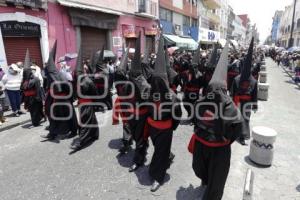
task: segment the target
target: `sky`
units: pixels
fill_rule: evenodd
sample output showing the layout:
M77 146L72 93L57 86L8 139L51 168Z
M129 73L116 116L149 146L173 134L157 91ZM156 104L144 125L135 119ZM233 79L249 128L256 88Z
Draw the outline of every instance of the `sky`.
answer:
M284 10L285 6L293 4L293 0L227 0L229 1L229 5L233 8L235 14L248 14L250 19L251 23L252 24L256 23L260 37L261 42L264 42L266 38L270 35L272 26L272 19L274 15L276 10Z

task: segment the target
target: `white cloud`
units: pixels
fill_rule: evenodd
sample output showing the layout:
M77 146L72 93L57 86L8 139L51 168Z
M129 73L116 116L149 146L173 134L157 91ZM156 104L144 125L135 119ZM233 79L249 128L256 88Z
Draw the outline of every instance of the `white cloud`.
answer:
M276 10L284 10L285 6L292 4L293 0L229 0L229 4L234 10L235 14L248 14L252 24L256 23L258 30L260 34L260 40L263 41L269 36L271 31L272 25L272 19L274 15Z

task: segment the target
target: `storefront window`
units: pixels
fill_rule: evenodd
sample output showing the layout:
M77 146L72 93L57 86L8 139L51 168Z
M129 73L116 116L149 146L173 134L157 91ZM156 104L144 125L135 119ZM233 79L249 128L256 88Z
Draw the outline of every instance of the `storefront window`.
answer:
M196 19L192 19L192 26L194 27L198 27L198 20Z
M172 22L172 11L162 8L160 8L160 19L163 20L167 21Z

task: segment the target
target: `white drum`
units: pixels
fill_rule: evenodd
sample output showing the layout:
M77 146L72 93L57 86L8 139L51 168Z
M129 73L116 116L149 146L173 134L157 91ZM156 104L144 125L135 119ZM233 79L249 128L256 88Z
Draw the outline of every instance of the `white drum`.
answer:
M273 160L274 156L274 144L276 140L277 132L271 128L259 126L258 127L254 127L252 130L252 135L253 139L251 142L250 149L250 153L249 157L251 161L258 164L268 166L272 165Z
M262 83L266 83L267 81L267 72L263 71L260 71L259 74L259 82Z
M268 94L269 84L267 83L258 83L258 92L257 96L259 100L263 100L267 101L268 99Z

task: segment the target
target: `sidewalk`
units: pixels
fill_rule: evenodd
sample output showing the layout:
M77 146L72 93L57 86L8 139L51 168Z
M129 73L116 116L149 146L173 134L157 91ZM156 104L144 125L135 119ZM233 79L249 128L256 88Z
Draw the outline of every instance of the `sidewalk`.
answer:
M280 65L280 66L288 76L290 76L292 80L291 81L300 88L300 83L298 83L294 82L293 78L294 78L295 73L291 70L281 64Z
M14 117L12 111L10 110L5 112L4 115L7 120L7 122L3 123L0 127L0 132L8 130L27 123L31 121L30 119L30 115L27 111L25 114L20 115L20 117ZM25 110L23 109L22 109L23 111Z

